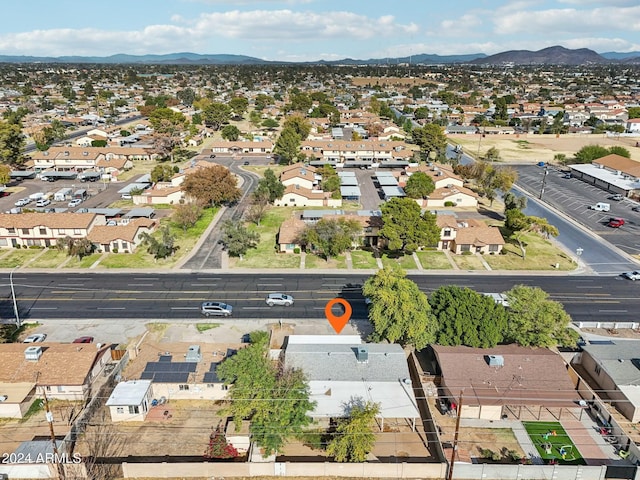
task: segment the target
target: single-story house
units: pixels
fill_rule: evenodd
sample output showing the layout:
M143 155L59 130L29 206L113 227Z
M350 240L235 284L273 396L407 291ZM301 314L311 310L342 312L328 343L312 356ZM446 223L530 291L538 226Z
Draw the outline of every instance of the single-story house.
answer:
M312 190L296 185L287 186L283 195L280 199L275 200L274 205L277 206L321 206L338 207L342 205L342 199L335 199L331 197L331 193L320 190Z
M154 205L161 204L170 204L174 205L180 203L180 201L184 199L185 194L181 186L174 186L176 187L158 188L153 188L146 190L140 194L132 196L133 204L140 205L150 204Z
M514 344L488 348L475 348L463 346L449 346L431 345L437 366L442 395L453 403L457 403L459 396L463 394L461 417L491 420L499 420L506 416L521 418L525 417L539 420L545 414L551 414L557 419L561 418L564 410L570 410L573 414L581 410L578 402L582 399L576 390L567 370L567 366L560 355L547 349L523 347Z
M84 400L88 398L93 380L102 372L104 367L110 360L110 345L42 342L35 344L13 343L0 344L0 383L11 384L21 384L30 383L36 385L36 394L44 390L50 399L73 400Z
M3 400L0 403L0 418L22 418L29 408L34 398L35 390L35 384L32 380L31 382L0 382L0 396Z
M283 222L280 227L278 232L276 241L278 245L278 251L282 253L293 253L296 248L301 249L299 238L301 233L303 232L306 226L305 222L297 217L291 217Z
M286 368L298 369L304 372L309 384L311 400L317 402L310 415L328 426L331 419L347 417L349 413L349 407L369 401L379 404L379 418L383 430L385 419L406 419L414 425L420 417L409 373L407 358L401 346L396 344L363 344L359 336L311 335L293 335L288 337L287 345L284 351L284 364Z
M98 251L103 252L109 252L132 253L142 242L139 236L143 233L152 233L157 226L157 221L145 218L137 218L125 224L95 226L86 237L96 246Z
M112 422L143 421L146 417L151 405L153 396L152 382L149 380L133 380L118 383L105 404L109 408Z
M572 364L576 364L586 371L596 384L591 387L606 393L606 397L617 410L628 420L633 423L640 422L640 340L622 340L614 339L608 342L588 343L582 347L582 352L572 359Z
M282 184L286 186L292 185L302 187L310 190L315 188L320 183L321 177L315 173L315 168L301 164L297 164L289 167L281 172L279 179Z

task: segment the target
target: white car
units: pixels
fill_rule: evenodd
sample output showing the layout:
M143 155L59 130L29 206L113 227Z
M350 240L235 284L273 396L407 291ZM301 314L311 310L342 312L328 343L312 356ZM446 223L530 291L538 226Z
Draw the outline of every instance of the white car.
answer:
M20 207L28 205L31 201L31 199L27 198L22 198L15 202L14 204L16 207Z
M37 333L39 334L34 334L30 335L23 340L23 343L37 343L42 342L46 339L47 335L43 333Z
M71 208L75 207L82 203L82 199L73 199L68 203L68 207Z
M626 272L622 274L622 276L633 281L640 280L640 271L632 271L630 272Z
M45 198L40 198L36 203L36 207L43 207L48 206L51 202L50 200Z
M267 305L271 306L278 305L291 306L294 302L294 298L290 295L285 294L281 293L269 293L265 301L266 301Z

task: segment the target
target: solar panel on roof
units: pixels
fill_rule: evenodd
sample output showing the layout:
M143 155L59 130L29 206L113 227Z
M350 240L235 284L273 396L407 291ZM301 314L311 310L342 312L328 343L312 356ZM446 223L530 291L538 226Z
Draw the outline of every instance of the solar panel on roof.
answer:
M158 372L154 374L153 381L157 383L187 383L189 376L189 372Z
M209 372L215 372L220 364L220 362L214 362L210 364Z
M159 358L159 362L171 362L172 360L172 356L170 355L161 355Z
M161 371L165 368L165 364L163 364L159 362L147 362L146 366L145 367L145 372L154 372Z
M229 358L236 354L237 352L237 350L228 348L226 353L226 357Z
M216 372L210 372L212 371L204 373L204 379L203 377L204 383L220 383L220 379L218 377Z
M141 374L140 378L146 380L153 380L154 376L154 373L145 371Z

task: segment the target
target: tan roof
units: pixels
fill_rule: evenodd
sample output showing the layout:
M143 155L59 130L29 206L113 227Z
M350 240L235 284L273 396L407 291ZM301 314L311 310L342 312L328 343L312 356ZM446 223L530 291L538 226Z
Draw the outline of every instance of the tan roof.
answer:
M72 228L85 229L89 228L97 215L94 213L34 213L6 214L0 213L0 226L7 228L25 228L44 227L60 229L68 229Z
M52 160L57 158L82 159L96 159L105 153L97 148L83 147L52 147L45 151L37 151L32 153L31 155L34 160Z
M396 141L387 141L359 140L355 141L339 140L332 140L328 141L306 141L302 142L302 147L319 148L325 150L336 150L359 151L369 151L386 152L395 151L395 147L399 147L403 150L405 150L409 147L404 142ZM399 151L395 153L399 154Z
M107 225L96 226L90 231L87 237L91 242L98 243L102 245L111 243L116 240L124 240L132 243L136 243L137 237L141 229L147 229L152 230L155 226L157 222L155 220L144 218L139 218L131 221L127 225L105 226Z
M294 185L288 185L285 189L283 197L288 194L296 194L304 197L310 199L323 199L330 196L330 193L321 191L313 191L309 189L300 186Z
M108 167L115 168L119 169L124 167L130 160L126 158L121 158L115 157L117 158L109 158L111 159L101 158L98 160L96 165L99 167Z
M454 186L450 188L443 187L436 189L430 194L429 194L428 198L433 199L444 199L450 196L460 193L469 196L473 198L477 198L479 196L474 192L466 187L458 186Z
M109 350L111 346L105 346L98 350L97 344L68 344L43 342L36 344L10 343L0 344L0 382L14 383L19 382L33 382L39 385L83 385L88 375L95 363L105 352ZM42 355L38 361L25 360L24 350L30 346L42 347L43 351Z
M498 227L481 226L471 227L459 228L457 231L455 241L457 245L472 245L476 246L493 245L504 245L505 242Z
M18 383L0 382L0 393L8 398L1 403L5 404L10 403L17 404L21 403L29 397L35 386L35 382L16 382Z
M611 154L593 161L593 163L602 165L610 169L622 172L625 174L640 178L640 162L615 154Z
M439 228L443 228L447 227L455 229L459 228L458 225L458 221L456 217L452 215L437 215L436 219L436 223Z
M442 373L442 385L448 395L457 397L463 390L465 405L526 405L575 406L574 401L580 399L569 377L565 363L559 355L547 349L521 347L517 345L508 345L485 349L460 346L455 347L432 345ZM503 367L490 366L487 359L490 355L503 357L505 363Z
M315 173L317 169L316 168L316 167L311 166L307 166L303 163L302 162L298 162L298 163L287 166L281 171L281 175L285 173L286 172L293 171L297 171L301 168L304 168L311 172Z
M280 177L281 182L295 178L301 178L313 183L315 180L315 175L314 171L309 171L306 166L302 166L295 169L289 169L285 171L281 172Z
M302 220L296 217L292 217L282 222L280 227L278 235L278 244L292 244L297 243L298 238L299 234L303 231L306 225Z
M149 190L144 191L141 196L156 197L164 197L174 193L182 191L182 186L178 186L174 187L168 187L156 188Z

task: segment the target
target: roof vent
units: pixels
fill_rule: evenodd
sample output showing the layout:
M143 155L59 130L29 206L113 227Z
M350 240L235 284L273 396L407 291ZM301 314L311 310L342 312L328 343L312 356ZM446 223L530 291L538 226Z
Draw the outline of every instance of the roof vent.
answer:
M356 352L356 357L358 362L361 363L368 363L368 347L366 346L358 346Z
M199 345L190 345L189 348L187 352L185 361L187 362L191 362L195 363L200 362L202 358Z
M25 360L34 361L38 361L39 359L42 355L43 351L41 346L30 346L25 349L24 353L25 357Z
M504 357L501 355L486 355L486 360L489 366L498 367L503 367L504 365Z

